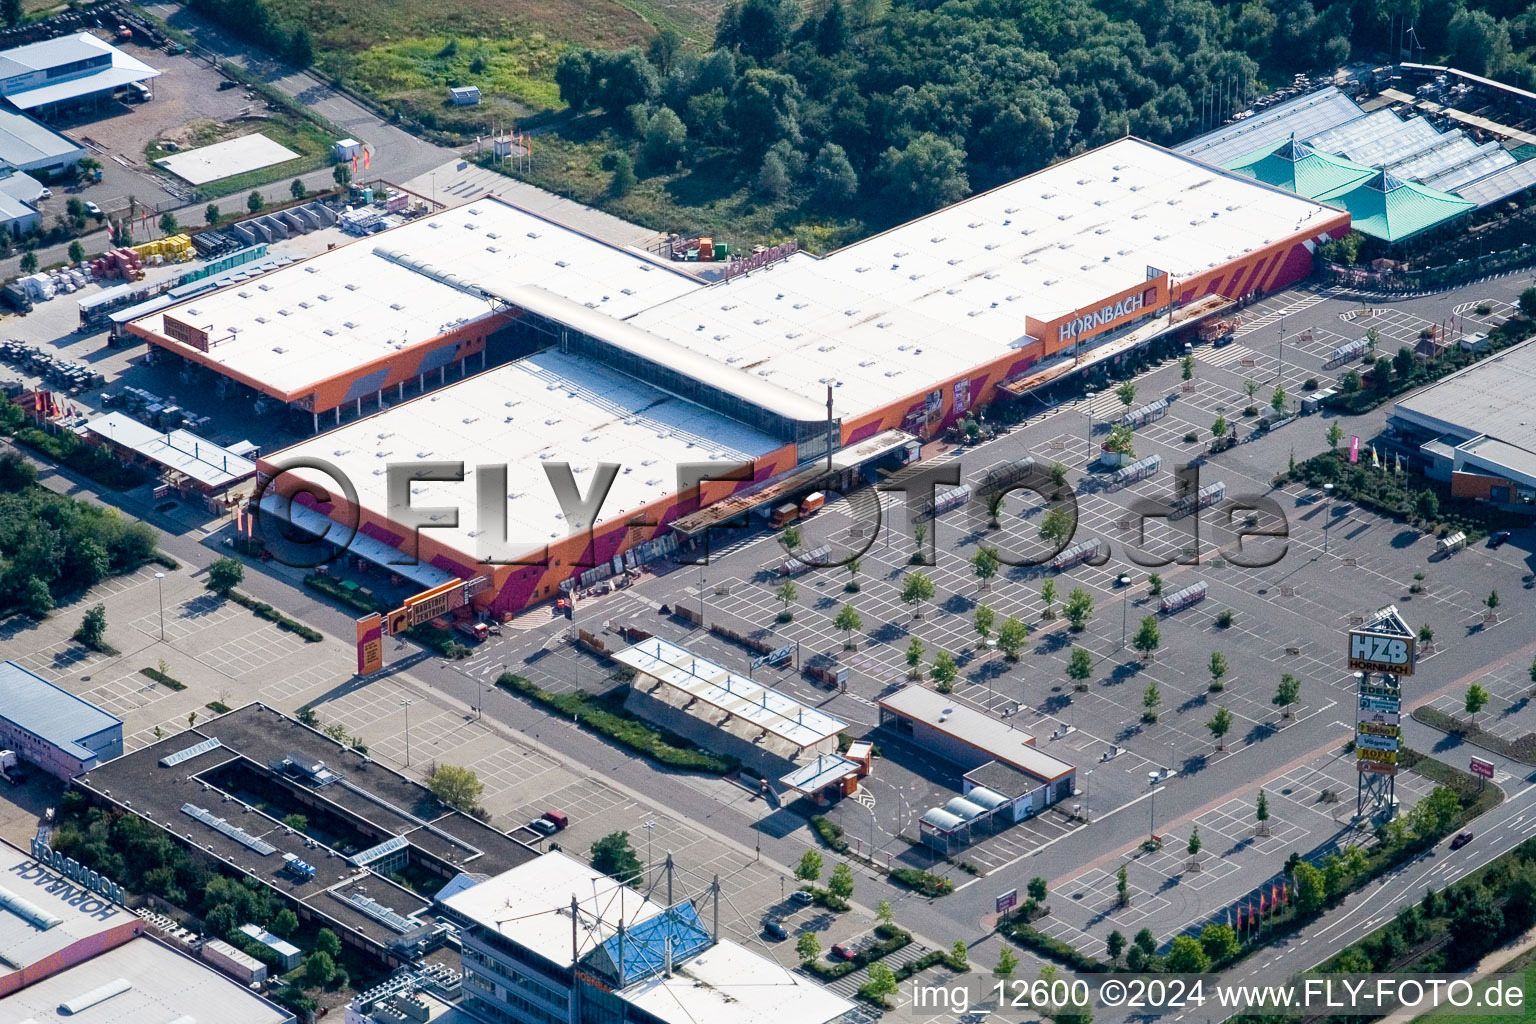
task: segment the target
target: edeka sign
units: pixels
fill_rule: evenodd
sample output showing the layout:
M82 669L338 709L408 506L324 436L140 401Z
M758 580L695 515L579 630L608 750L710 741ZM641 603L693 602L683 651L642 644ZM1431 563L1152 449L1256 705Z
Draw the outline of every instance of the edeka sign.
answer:
M1117 302L1077 317L1058 325L1058 341L1067 341L1081 334L1085 334L1103 326L1113 323L1142 308L1144 304L1144 293L1137 292Z

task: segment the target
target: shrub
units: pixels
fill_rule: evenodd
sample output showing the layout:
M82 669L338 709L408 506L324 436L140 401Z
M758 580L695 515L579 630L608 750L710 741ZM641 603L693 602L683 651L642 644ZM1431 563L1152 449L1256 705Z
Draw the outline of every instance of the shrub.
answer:
M952 881L927 871L908 867L902 867L891 870L889 877L894 881L925 896L932 897L942 896L952 892L954 887Z
M836 823L821 815L815 815L810 820L811 824L821 841L830 848L840 853L846 853L850 847L844 836L844 829Z

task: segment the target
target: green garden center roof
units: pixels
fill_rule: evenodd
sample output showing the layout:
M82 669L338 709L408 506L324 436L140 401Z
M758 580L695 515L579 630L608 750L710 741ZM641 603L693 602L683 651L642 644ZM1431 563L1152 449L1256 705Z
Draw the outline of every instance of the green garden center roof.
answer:
M1344 158L1319 152L1303 142L1298 142L1293 135L1277 147L1257 150L1229 165L1229 169L1309 198L1323 200L1351 189L1368 179L1373 173L1371 168Z

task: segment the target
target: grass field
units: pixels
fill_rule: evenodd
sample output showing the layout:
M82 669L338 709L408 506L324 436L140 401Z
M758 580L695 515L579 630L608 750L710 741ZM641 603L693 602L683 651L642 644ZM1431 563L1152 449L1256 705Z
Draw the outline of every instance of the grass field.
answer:
M1529 1024L1536 1016L1536 1009L1532 1009L1532 999L1536 994L1536 950L1521 955L1497 973L1504 974L1522 974L1524 978L1524 1005L1503 1014L1491 1013L1487 1014L1479 1013L1473 1018L1464 1013L1431 1013L1416 1018L1414 1024L1466 1024L1474 1020L1479 1024ZM1487 989L1487 985L1477 985L1480 994Z
M297 158L197 186L197 192L205 198L215 198L243 191L278 180L290 179L323 166L329 161L330 137L311 121L285 114L276 114L268 117L244 119L228 122L197 119L161 135L145 147L144 158L149 165L173 152L161 144L168 141L174 142L183 150L199 148L257 132L299 154Z

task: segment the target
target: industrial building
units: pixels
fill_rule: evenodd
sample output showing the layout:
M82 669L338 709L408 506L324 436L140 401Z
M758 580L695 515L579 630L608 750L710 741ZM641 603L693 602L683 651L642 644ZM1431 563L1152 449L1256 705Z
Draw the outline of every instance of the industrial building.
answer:
M345 944L394 967L414 962L446 940L447 929L433 912L431 899L388 878L397 873L433 893L463 870L497 873L535 858L535 851L472 817L446 808L424 787L264 705L251 704L130 754L77 778L73 784L97 804L137 814L231 876L253 880L293 907L301 919L333 928ZM296 831L282 819L300 813L310 822L309 833ZM261 793L261 807L236 795Z
M838 738L848 724L659 637L652 637L612 655L615 661L635 671L625 703L626 709L713 752L734 757L761 775L776 777L825 756L836 757Z
M1396 403L1388 422L1401 446L1411 453L1426 476L1449 484L1452 496L1484 501L1528 515L1536 511L1536 424L1532 396L1536 394L1536 340L1530 340L1469 366Z
M122 721L12 662L0 661L0 749L13 750L23 760L60 779L69 780L123 754Z
M29 853L0 841L0 1008L6 1007L3 997L136 938L144 932L143 921L114 899L87 884L58 867L47 865Z
M880 725L900 737L957 765L964 772L961 797L923 816L921 830L925 843L937 840L947 849L969 842L973 830L984 824L996 829L1029 818L1075 793L1076 767L1038 749L1034 736L959 702L955 698L918 685L910 685L879 700Z
M0 1020L30 1024L195 1024L199 1021L221 1024L293 1024L295 1014L183 953L149 937L140 937L65 968L42 980L0 998Z
M22 172L40 172L47 175L64 173L86 154L84 147L26 115L13 111L0 109L0 161ZM35 193L25 198L32 199L38 197Z
M120 89L158 77L160 72L92 34L83 32L25 45L0 52L0 95L17 109L45 115L54 110L91 104L107 98Z
M442 905L444 913L461 927L464 1009L490 1024L570 1024L598 1020L618 1024L775 1024L780 1021L819 1024L843 1020L855 1006L802 974L798 974L719 935L719 893L705 894L712 917L708 924L691 898L673 899L671 878L666 881L666 902L658 902L560 852L553 852L450 896Z
M409 564L413 517L389 506L386 466L392 462L463 461L464 482L412 481L412 504L428 508L419 539L423 577L487 578L473 600L476 612L505 616L584 580L655 557L720 520L700 510L719 502L735 513L768 506L798 474L814 475L829 455L839 479L856 484L882 459L901 456L1001 394L1015 393L1183 328L1245 296L1282 287L1310 273L1313 246L1348 230L1348 214L1135 139L1124 139L818 259L800 252L708 287L640 253L606 245L491 198L439 213L268 275L262 282L222 290L129 324L161 352L174 354L320 418L384 411L258 461L264 475L295 458L321 459L339 468L358 496L293 513L323 532L322 512L355 532L360 557ZM570 523L543 478L566 462L584 493L604 462L620 463L615 488L591 525ZM424 396L422 390L484 362L487 338L511 335L513 352L543 350ZM507 464L507 523L477 521L475 494L498 494L501 480L484 469ZM716 465L731 482L687 487L688 464ZM306 469L296 474L334 491L340 482Z
M88 442L107 446L124 464L145 466L153 470L164 484L181 493L206 497L224 495L234 486L255 476L257 466L252 460L185 429L158 430L122 412L115 411L90 419L81 430Z

